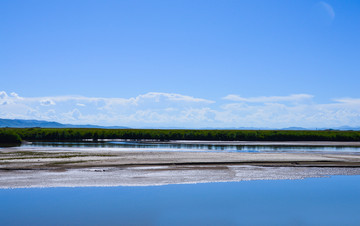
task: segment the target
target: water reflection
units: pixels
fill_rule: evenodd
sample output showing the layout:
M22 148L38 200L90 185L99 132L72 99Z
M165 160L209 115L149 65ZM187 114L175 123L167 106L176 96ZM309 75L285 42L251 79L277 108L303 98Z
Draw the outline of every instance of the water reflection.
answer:
M127 151L131 150L138 151L184 151L229 152L249 152L272 153L287 152L300 153L304 152L321 153L327 152L332 153L336 152L343 153L360 153L360 147L332 146L303 146L281 145L231 145L209 144L183 144L175 143L177 144L161 143L151 143L131 141L115 141L93 142L35 142L23 145L19 148L49 148L60 149L58 148L66 149L77 148L92 150L105 149L109 151Z

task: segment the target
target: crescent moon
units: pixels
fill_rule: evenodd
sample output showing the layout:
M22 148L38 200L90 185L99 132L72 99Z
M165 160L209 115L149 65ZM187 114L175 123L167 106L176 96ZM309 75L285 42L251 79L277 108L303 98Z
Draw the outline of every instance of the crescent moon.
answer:
M325 2L319 2L319 6L324 9L331 19L332 21L335 17L335 13L332 6Z

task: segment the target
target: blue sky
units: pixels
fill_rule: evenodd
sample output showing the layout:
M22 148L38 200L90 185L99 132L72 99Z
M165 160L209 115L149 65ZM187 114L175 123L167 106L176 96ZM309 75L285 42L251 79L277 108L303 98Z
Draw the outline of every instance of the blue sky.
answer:
M248 126L277 128L290 126L325 127L347 125L360 127L360 94L358 90L360 82L360 1L316 1L308 0L290 1L286 0L272 1L265 0L221 1L186 1L15 1L0 1L0 118L40 119L70 123L90 123L104 125L120 125L136 127L156 126L205 127L237 127Z

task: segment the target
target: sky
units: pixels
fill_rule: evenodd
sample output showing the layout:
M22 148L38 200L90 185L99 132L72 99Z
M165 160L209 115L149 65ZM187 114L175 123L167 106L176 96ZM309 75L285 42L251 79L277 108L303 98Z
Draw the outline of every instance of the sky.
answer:
M313 0L221 0L128 1L124 0L31 1L0 1L0 118L19 119L34 119L76 124L94 124L107 126L152 127L216 128L259 127L281 128L294 126L312 128L319 127L360 126L360 6L360 1L344 0L317 1Z

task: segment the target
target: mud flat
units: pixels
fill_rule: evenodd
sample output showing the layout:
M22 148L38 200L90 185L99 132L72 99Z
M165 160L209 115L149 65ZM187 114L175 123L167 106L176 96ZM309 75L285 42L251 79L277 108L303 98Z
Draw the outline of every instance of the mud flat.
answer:
M0 188L39 187L62 187L85 186L139 186L172 184L216 182L251 180L300 179L311 177L321 177L335 175L360 175L360 155L354 154L330 154L308 153L258 153L194 152L159 152L139 151L133 152L129 151L115 152L106 151L92 152L82 151L76 152L48 151L40 150L24 151L14 148L5 148L0 150Z

